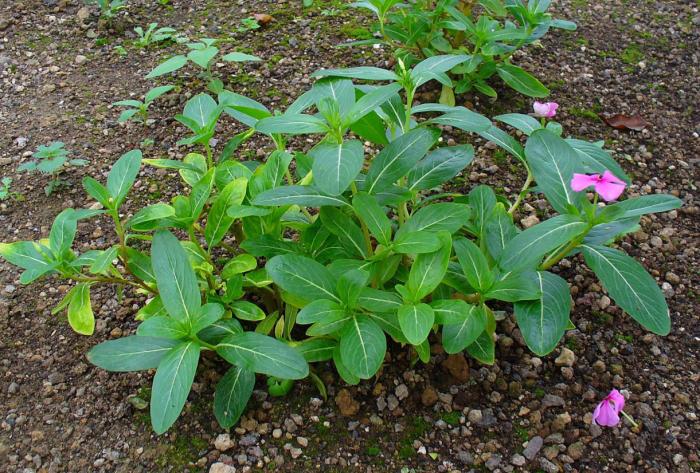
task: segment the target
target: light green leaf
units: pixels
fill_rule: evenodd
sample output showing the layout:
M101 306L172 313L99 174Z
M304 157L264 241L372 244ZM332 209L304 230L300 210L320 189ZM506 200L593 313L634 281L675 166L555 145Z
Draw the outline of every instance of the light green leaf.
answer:
M139 337L152 337L173 339L175 340L188 338L189 332L176 320L167 316L155 316L147 319L139 325L136 332Z
M510 64L498 64L496 71L503 81L512 88L521 93L530 97L540 98L549 95L549 91L541 82L521 68Z
M253 321L260 321L265 319L265 314L261 308L254 304L250 302L241 300L242 301L235 301L230 304L232 310L236 317L242 320Z
M124 199L133 185L140 168L142 158L142 154L140 150L132 150L119 158L112 167L108 175L107 182L107 189L112 199L111 208L119 208Z
M329 129L324 120L310 115L298 114L284 114L286 115L275 116L264 118L258 121L255 125L255 129L261 133L270 135L275 134L282 134L295 135L306 134L327 133Z
M178 55L168 59L160 64L149 73L145 78L150 79L173 72L183 67L187 62L187 57L183 55Z
M95 321L91 305L90 294L90 285L87 283L78 283L72 291L72 296L68 306L68 321L72 329L77 333L84 335L91 335L94 333Z

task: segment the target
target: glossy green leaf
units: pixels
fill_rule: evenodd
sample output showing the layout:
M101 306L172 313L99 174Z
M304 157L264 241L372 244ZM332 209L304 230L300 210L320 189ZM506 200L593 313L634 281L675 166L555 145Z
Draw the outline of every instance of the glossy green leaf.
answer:
M529 348L538 356L544 356L553 351L564 334L567 328L571 306L571 297L569 287L566 281L557 275L547 272L537 272L537 285L541 294L537 300L516 302L514 306L514 315L519 328Z
M108 175L106 187L112 199L112 208L119 208L124 199L133 185L138 174L141 165L142 155L141 150L132 150L119 158L112 167Z
M364 159L364 146L359 140L349 140L339 144L327 142L322 142L310 150L308 154L313 158L313 168L314 184L323 192L330 195L341 195L355 179L361 170Z
M431 293L442 281L446 273L452 248L452 243L451 236L446 232L442 232L437 235L442 241L442 247L438 250L432 253L419 254L416 258L411 266L406 287L413 297L414 301L419 301Z
M150 79L173 72L183 67L187 62L187 57L183 55L179 55L172 57L160 64L151 71L145 78Z
M342 245L347 249L362 258L368 257L367 248L362 230L350 217L337 208L331 207L322 207L320 214L321 222L325 228L338 237Z
M242 320L253 321L260 321L265 319L265 314L263 310L255 304L248 301L244 301L235 301L230 304L232 310L236 317Z
M284 134L293 135L306 134L327 133L329 129L324 120L311 115L297 114L284 114L286 115L275 116L264 118L258 121L255 125L255 129L260 132L268 135L275 134Z
M471 214L469 206L456 203L445 202L428 205L422 208L412 215L401 228L397 232L397 237L409 232L421 232L426 231L433 232L446 231L452 233L457 232L460 228L466 224Z
M527 141L525 152L529 164L540 191L542 191L554 209L561 213L569 213L569 206L577 206L582 195L571 190L571 181L574 173L580 170L577 154L566 141L550 131L542 129L533 133Z
M78 283L72 291L72 296L69 303L67 312L68 316L68 321L72 329L77 333L84 335L93 335L95 326L95 320L91 305L90 294L90 285L86 283Z
M370 232L377 240L381 244L388 245L391 240L392 228L391 222L386 213L379 205L373 197L365 193L357 193L354 197L352 202L353 208L358 217L364 222Z
M530 97L540 98L549 95L549 90L538 80L533 76L525 71L520 67L509 64L498 64L496 71L503 81L512 88L521 93Z
M495 344L491 333L485 330L478 336L476 340L467 347L468 354L483 364L492 365L495 360Z
M255 205L266 207L274 207L286 205L298 205L306 207L337 206L335 207L349 205L346 200L341 197L325 195L314 188L309 186L303 186L296 185L292 186L284 186L268 190L257 195L252 202Z
M459 238L454 241L454 250L460 264L469 284L473 287L482 292L486 292L491 287L494 282L494 276L489 266L488 260L479 247L469 240L465 238Z
M152 427L157 434L162 434L172 426L179 416L185 404L193 382L199 360L200 348L198 344L192 341L185 341L173 348L162 360L158 366L153 382L151 398L150 411Z
M341 334L340 347L340 354L344 365L352 374L361 379L369 379L378 371L384 359L386 348L386 337L379 325L366 315L357 315L346 324Z
M230 363L245 368L254 372L285 379L303 379L309 374L308 366L301 354L286 344L274 338L253 332L245 332L229 336L217 345L217 353Z
M199 310L201 305L201 298L196 276L185 252L178 239L166 230L160 230L153 236L152 251L152 265L156 278L158 290L166 309L170 315L187 326L191 324Z
M659 335L666 335L670 332L671 322L668 307L663 294L654 279L649 275L641 264L621 251L603 246L582 245L583 253L586 263L596 274L609 294L618 306L624 310L645 328Z
M402 331L408 341L413 345L418 345L427 339L435 320L435 314L431 306L423 303L417 304L409 304L401 306L398 311L398 320Z
M472 161L474 154L474 148L470 145L462 145L439 148L431 152L414 167L407 176L409 189L413 191L418 191L430 189L442 185L454 177L465 168Z
M244 411L251 396L255 385L255 373L247 369L236 366L232 366L217 384L214 395L214 412L217 420L220 426L225 429L233 427L238 421Z
M587 228L587 224L578 218L571 215L559 215L529 228L519 234L507 243L499 260L499 267L509 271L516 271L522 269L533 269L541 260L544 255L579 235Z
M523 272L511 272L501 279L495 282L483 296L487 299L494 299L507 302L514 302L537 299L541 297L541 293L538 282L538 273L533 271L525 271Z
M653 213L664 212L678 208L682 205L682 201L676 197L666 194L657 194L653 195L647 195L634 198L630 198L620 202L616 203L611 206L622 211L619 217L617 217L618 220Z
M387 146L373 159L367 174L365 185L365 190L371 194L375 193L392 184L407 174L435 143L439 135L437 130L425 128L416 128L399 137Z
M88 360L93 364L108 371L119 372L139 371L156 368L167 353L180 342L172 339L141 336L129 336L117 339L105 341L92 348L86 355Z
M459 322L450 323L443 326L442 337L443 347L448 354L452 354L461 352L475 341L484 331L486 324L486 315L482 307L468 304L466 304L466 311L462 316Z
M208 214L207 223L204 230L204 236L210 249L215 246L224 238L235 218L228 216L228 209L232 206L241 204L245 198L248 182L246 178L237 178L227 184L214 201Z
M319 299L326 299L338 302L341 301L335 293L335 281L328 269L312 259L303 256L290 254L272 257L266 264L266 270L275 283L284 290L304 299L308 300Z

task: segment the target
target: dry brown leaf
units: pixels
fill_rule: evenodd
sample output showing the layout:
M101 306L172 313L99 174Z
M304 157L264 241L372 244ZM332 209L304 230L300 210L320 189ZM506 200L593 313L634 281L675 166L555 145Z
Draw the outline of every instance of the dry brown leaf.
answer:
M259 25L264 26L270 23L273 19L272 15L261 13L256 13L258 14L254 14L254 18L258 23Z
M617 129L628 129L636 131L640 131L647 127L649 124L641 115L637 114L630 116L622 114L616 114L610 117L603 117L604 121L610 126Z

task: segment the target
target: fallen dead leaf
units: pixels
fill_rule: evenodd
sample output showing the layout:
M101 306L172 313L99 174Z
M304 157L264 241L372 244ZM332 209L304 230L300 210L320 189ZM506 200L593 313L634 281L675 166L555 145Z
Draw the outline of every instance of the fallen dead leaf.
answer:
M647 127L649 124L642 116L638 114L631 116L620 114L616 114L610 117L603 117L604 121L610 126L617 129L628 129L636 131L640 131Z
M268 14L258 13L259 14L254 14L254 18L258 23L259 25L264 26L268 24L273 20L272 16Z

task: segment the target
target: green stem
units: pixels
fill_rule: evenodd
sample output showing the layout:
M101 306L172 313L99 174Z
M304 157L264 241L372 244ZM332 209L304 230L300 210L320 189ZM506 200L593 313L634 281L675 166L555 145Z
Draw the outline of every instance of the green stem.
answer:
M630 415L629 415L623 411L620 411L621 414L632 424L634 428L638 428L639 426Z
M533 176L528 166L527 168L528 174L525 182L516 200L510 208L509 207L508 213L512 215L517 209L522 202L528 191L531 184L533 180Z
M206 152L207 162L208 168L210 168L214 167L211 147L208 141L204 144L204 145Z
M363 219L359 218L360 223L368 253L369 257L373 257L373 249L370 234L367 226ZM355 182L351 182L351 189L353 196L357 194L358 190Z

